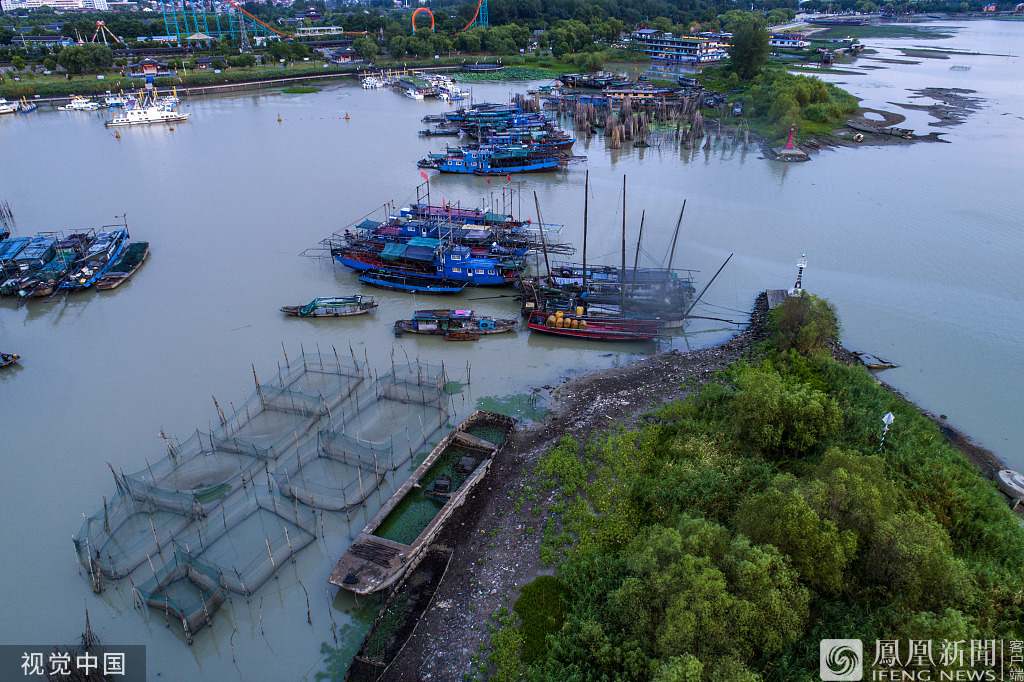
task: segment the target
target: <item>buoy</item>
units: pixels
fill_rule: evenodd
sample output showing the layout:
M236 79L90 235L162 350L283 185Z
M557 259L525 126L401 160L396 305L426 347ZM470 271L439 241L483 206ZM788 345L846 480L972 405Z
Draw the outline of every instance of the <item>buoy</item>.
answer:
M115 131L115 137L116 139L120 139L119 131Z
M174 130L174 128L172 124L170 127L169 125L169 130L172 131Z
M280 114L278 114L277 121L280 122L282 121Z
M350 118L349 114L346 111L345 120L349 120Z
M862 142L864 138L864 135L860 133L856 133L853 137L853 140L857 142Z

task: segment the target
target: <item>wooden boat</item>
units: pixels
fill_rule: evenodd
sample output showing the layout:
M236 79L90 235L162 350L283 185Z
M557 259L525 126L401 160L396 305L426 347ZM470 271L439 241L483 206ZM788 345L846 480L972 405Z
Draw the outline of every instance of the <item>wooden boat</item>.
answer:
M395 324L395 335L400 336L403 332L449 336L454 340L464 340L458 335L469 334L493 334L513 331L519 324L517 320L492 318L484 316L477 316L470 310L422 310L414 312L414 318L409 320L398 320Z
M333 317L357 315L366 313L379 306L372 298L359 295L342 297L320 297L303 306L282 306L281 311L289 315L301 317Z
M409 478L370 520L335 566L328 582L356 594L370 594L393 586L409 571L414 570L445 523L487 473L495 456L506 441L515 424L515 418L478 409L444 437ZM416 504L421 505L414 513L402 518ZM413 515L419 523L407 523ZM433 515L428 512L431 506L437 508Z
M878 127L862 123L856 121L848 120L845 124L851 128L863 132L884 135L896 136L908 139L913 138L914 133L913 130L894 127Z
M646 341L656 339L659 335L659 325L658 321L615 318L599 318L595 317L577 318L536 311L529 316L528 326L531 331L558 336L591 340L628 342L633 341Z
M360 275L359 280L368 285L383 289L406 292L442 295L460 293L470 282L416 276L396 273L381 269L371 269Z
M6 367L11 365L17 362L21 357L17 354L12 354L4 353L0 352L0 368Z
M96 281L96 288L100 290L106 290L115 288L129 279L148 257L149 253L149 242L136 242L129 244L118 260Z

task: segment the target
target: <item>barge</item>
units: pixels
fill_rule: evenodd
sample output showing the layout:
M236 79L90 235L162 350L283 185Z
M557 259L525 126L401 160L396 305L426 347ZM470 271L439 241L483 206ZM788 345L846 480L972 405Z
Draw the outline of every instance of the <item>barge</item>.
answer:
M359 595L368 595L397 585L406 573L417 566L445 523L487 473L495 457L510 435L516 420L507 416L478 409L462 422L438 444L407 480L365 526L331 572L328 583Z

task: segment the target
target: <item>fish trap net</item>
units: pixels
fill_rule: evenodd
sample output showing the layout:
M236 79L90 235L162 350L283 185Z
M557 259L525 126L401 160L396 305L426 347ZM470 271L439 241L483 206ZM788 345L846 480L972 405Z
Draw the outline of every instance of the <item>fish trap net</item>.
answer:
M139 597L148 607L163 611L168 621L172 618L181 623L187 639L191 643L193 634L206 625L212 625L212 615L226 599L220 572L215 568L181 551L175 551L171 561L144 583L135 589Z
M105 499L102 511L85 519L82 527L73 539L78 559L95 582L102 575L114 579L124 578L150 557L159 555L173 548L174 537L181 534L189 523L188 517L159 508L152 504L136 500L129 495L123 493L109 503Z
M192 524L188 533L175 539L176 548L190 556L197 557L220 572L223 585L229 590L250 597L290 561L294 562L297 553L315 541L317 528L315 515L311 511L270 493L269 499L259 499L253 492L236 494L216 513Z

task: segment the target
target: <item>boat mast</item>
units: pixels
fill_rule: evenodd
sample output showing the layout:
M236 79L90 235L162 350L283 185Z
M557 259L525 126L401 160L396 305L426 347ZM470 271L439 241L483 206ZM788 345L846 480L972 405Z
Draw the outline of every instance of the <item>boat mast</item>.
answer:
M543 222L539 206L539 201L536 192L534 192L535 204L540 225L540 232L542 247L544 253L545 267L547 271L547 279L549 286L551 283L551 273L546 245L546 241L543 232Z
M666 276L665 285L667 286L670 275L678 234L686 203L685 198L683 203L674 233L668 261L666 268Z
M586 279L587 275L586 264L587 241L588 213L589 187L589 170L587 170L585 177L585 197L583 223L583 260L582 283L582 292L586 294L587 288Z
M626 177L624 174L623 183L623 201L622 224L621 272L619 280L620 292L620 313L625 315L625 276L626 254Z
M645 209L642 214L636 250L634 265L634 273L632 281L632 285L635 287L637 276L637 272L639 252L641 244L645 213Z

